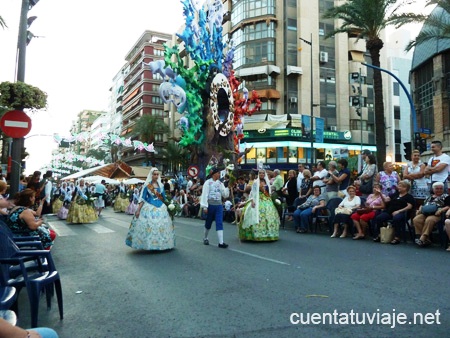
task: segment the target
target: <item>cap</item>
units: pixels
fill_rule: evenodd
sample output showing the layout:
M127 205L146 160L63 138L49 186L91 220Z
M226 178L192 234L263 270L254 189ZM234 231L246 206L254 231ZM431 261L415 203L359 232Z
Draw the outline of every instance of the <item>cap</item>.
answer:
M212 176L212 175L221 171L222 170L217 167L212 167L210 170L210 176Z

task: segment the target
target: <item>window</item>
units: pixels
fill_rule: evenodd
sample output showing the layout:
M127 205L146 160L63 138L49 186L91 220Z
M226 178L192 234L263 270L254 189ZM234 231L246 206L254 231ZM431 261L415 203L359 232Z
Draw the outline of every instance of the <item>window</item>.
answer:
M394 106L394 119L400 120L401 119L401 115L400 108L399 106Z
M399 96L399 84L398 82L394 82L393 85L393 95L395 96Z
M163 140L163 134L154 134L154 138L156 142L162 142Z
M266 153L267 163L276 163L276 148L274 147L270 147L272 148L266 148Z
M395 143L401 143L401 130L395 130L394 133Z
M288 18L287 21L287 29L293 31L297 31L297 20L295 19Z

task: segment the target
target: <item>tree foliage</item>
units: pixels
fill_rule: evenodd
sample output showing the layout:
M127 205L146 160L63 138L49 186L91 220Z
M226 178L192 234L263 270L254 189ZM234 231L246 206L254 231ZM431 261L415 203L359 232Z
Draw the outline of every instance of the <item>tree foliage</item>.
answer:
M404 6L410 3L410 1L388 0L349 0L342 5L336 6L329 9L324 13L324 18L333 19L339 19L340 26L326 36L331 37L340 33L346 33L366 40L366 48L370 54L373 66L380 68L380 52L384 44L380 37L380 32L388 26L392 25L398 28L405 24L419 21L423 19L422 15L418 14L401 12ZM375 131L377 150L377 160L379 166L386 161L386 129L384 109L383 90L381 72L378 70L374 70L374 77L375 121Z
M0 15L0 26L1 28L5 28L7 27L6 23L2 17Z
M41 109L46 108L47 104L47 94L38 88L27 84L22 82L10 83L12 82L2 82L0 85L0 106L8 107L14 109L24 109L37 110Z
M418 36L413 40L406 46L405 50L408 51L420 44L431 40L450 39L450 0L429 0L426 6L436 5L444 10L440 11L433 12L427 17L423 17L424 25Z
M133 127L131 134L139 139L143 143L151 144L155 142L155 134L165 134L169 132L169 128L162 118L157 117L147 114L145 114L139 118L136 123ZM151 153L152 161L152 165L155 166L154 156L154 152ZM145 155L146 161L148 164L148 153L146 150Z
M182 167L187 167L189 155L187 149L182 147L177 143L171 140L167 145L162 151L162 155L169 171L176 172L179 165Z

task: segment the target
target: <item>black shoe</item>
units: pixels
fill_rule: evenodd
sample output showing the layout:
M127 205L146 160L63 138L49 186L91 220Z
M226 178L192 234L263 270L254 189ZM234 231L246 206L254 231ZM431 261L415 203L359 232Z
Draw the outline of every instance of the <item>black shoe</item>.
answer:
M203 242L204 245L209 245L209 240L208 239L204 239Z
M220 244L218 244L218 247L221 248L227 248L228 246L228 244L224 243Z
M377 237L373 239L373 242L380 242L380 237Z

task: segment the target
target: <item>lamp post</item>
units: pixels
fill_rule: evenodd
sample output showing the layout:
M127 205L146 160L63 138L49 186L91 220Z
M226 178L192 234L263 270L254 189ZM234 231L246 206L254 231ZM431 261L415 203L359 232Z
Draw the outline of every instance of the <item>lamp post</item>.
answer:
M313 101L314 97L313 84L313 50L312 37L312 33L311 33L309 41L299 37L300 40L309 45L311 50L310 57L310 145L311 167L314 163L314 149L313 128L314 117L313 112L314 105Z

